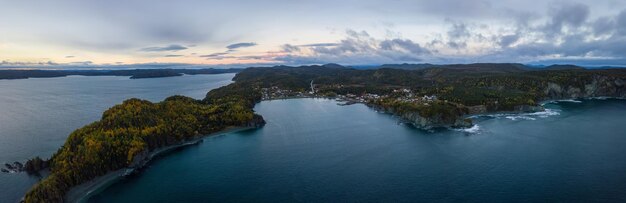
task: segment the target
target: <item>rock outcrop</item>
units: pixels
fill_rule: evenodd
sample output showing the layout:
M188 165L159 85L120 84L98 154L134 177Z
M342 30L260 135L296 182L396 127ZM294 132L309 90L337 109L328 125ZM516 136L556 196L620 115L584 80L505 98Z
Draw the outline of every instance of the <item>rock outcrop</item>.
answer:
M417 128L427 130L438 128L467 128L473 126L472 120L464 117L465 113L462 111L457 111L457 113L453 115L446 115L439 113L434 114L430 116L423 116L418 113L419 112L413 111L404 112L400 113L395 109L387 107L387 108L375 105L367 105L379 111L391 114L396 116Z
M266 122L262 116L257 114L255 114L252 119L246 125L246 127L251 127L258 128L263 127L266 123Z

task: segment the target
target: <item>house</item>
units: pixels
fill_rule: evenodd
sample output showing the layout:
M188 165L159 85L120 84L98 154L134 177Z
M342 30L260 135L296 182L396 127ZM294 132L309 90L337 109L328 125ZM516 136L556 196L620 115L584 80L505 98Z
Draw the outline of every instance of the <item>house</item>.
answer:
M424 95L422 98L422 100L427 101L432 101L437 100L437 99L436 95L430 95L432 96Z

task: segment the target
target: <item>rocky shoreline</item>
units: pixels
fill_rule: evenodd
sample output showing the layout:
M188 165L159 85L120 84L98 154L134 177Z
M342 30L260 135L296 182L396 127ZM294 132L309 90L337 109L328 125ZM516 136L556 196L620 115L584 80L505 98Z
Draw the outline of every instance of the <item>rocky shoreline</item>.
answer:
M420 116L418 112L396 113L393 109L383 108L379 106L368 104L369 107L381 112L396 116L403 121L419 129L426 130L432 130L437 128L458 129L466 129L474 126L473 120L471 118L476 116L496 114L516 114L533 113L545 111L544 105L547 103L567 101L572 101L596 99L626 99L626 97L598 96L591 97L568 98L564 99L555 99L545 100L541 102L537 106L523 105L515 106L514 111L488 111L486 107L482 106L472 106L468 107L469 113L460 116L452 120L448 119L448 120L443 119L439 116L435 116L430 118Z

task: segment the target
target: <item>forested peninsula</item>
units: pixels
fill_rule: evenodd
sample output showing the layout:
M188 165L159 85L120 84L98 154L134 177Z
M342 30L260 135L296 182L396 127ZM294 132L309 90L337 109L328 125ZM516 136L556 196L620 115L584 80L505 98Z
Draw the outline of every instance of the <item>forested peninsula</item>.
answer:
M24 198L24 202L64 202L66 193L73 187L118 169L142 167L148 157L149 153L163 147L179 144L212 133L234 127L261 127L266 123L261 116L254 113L252 108L261 98L259 93L247 88L242 88L236 84L231 84L214 90L208 93L206 99L198 100L182 96L172 96L159 103L153 103L145 100L135 99L130 99L105 111L100 120L76 130L70 134L65 143L49 160L44 162L50 169L50 175L45 178L29 190ZM39 160L36 158L27 162L25 166L38 165L32 160Z
M335 98L348 103L363 103L373 108L393 114L421 129L460 127L469 127L472 122L468 115L492 112L522 112L543 110L539 103L546 100L596 97L626 97L626 69L603 69L591 70L573 66L555 66L539 69L517 64L404 65L385 65L376 69L362 70L335 64L320 65L293 67L284 66L248 68L239 73L233 79L235 83L209 91L203 101L181 96L173 96L157 103L136 99L130 99L105 111L100 120L85 126L73 132L62 147L48 160L36 162L50 166L50 175L31 188L25 196L25 202L63 202L66 194L72 187L119 169L138 166L151 151L232 127L250 126L259 127L265 123L261 115L254 114L253 105L263 100L305 97Z

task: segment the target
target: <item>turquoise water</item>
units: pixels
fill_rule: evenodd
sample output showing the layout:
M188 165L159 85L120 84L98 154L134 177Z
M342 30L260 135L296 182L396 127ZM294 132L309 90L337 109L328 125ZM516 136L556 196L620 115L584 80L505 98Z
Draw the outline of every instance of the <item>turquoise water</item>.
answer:
M16 161L23 161L34 156L49 157L62 145L69 134L74 130L91 122L98 120L104 110L129 98L134 97L155 101L160 101L169 96L179 94L201 99L211 89L229 84L234 74L222 74L218 75L188 75L179 77L140 79L132 80L127 77L101 76L96 77L74 76L58 78L46 78L15 80L0 80L0 164ZM0 173L0 202L17 202L29 187L37 181L37 177L30 177L24 174L12 174Z
M447 130L429 133L399 123L395 117L373 111L363 105L339 106L334 101L319 99L295 99L261 102L255 109L266 118L268 124L260 129L208 137L203 143L174 152L153 162L140 174L124 179L92 198L91 202L395 202L436 201L499 202L571 202L603 201L622 202L626 201L626 106L626 101L612 100L589 100L579 103L564 102L546 105L548 111L534 114L485 116L478 118L478 126L468 132Z

